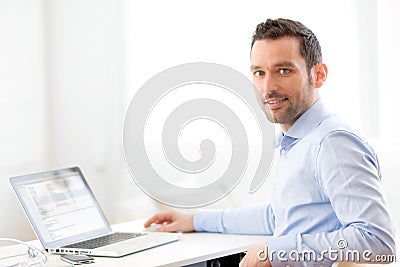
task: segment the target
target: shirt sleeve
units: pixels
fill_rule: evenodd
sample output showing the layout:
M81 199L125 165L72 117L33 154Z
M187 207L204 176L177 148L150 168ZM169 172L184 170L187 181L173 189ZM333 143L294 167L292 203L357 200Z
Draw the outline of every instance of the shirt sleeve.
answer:
M383 193L380 179L381 175L377 157L368 144L358 137L351 133L343 131L339 131L328 134L321 142L315 164L317 182L329 200L340 224L337 231L308 234L297 233L293 235L271 238L268 244L268 254L273 267L290 265L291 266L314 266L309 262L318 262L319 266L331 266L332 262L339 261L357 261L367 263L372 263L389 255L395 255L395 229L388 205Z
M266 205L262 206L256 206L243 208L220 210L198 210L194 215L194 225L195 231L202 232L216 232L232 234L259 234L272 235L274 231L275 227L274 223L275 219L271 205Z

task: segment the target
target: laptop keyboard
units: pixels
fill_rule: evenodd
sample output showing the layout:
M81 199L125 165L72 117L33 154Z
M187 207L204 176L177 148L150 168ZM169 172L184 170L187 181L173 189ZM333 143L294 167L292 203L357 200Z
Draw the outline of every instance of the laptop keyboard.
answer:
M122 241L141 236L147 234L145 233L122 233L118 232L112 234L88 240L76 243L66 246L63 247L66 248L76 248L93 249L104 246L116 243Z

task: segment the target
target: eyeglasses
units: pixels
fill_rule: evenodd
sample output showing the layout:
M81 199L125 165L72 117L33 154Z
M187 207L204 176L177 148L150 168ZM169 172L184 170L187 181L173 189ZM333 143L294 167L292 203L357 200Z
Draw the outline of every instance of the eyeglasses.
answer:
M0 238L0 267L8 267L31 266L44 266L47 260L46 256L43 252L36 248L22 241L16 239L8 238Z

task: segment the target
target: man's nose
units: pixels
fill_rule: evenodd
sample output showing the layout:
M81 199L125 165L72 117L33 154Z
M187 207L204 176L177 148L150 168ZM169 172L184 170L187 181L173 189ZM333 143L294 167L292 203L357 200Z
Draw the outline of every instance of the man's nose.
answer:
M275 81L271 76L270 74L266 74L262 80L260 87L260 91L263 96L264 97L268 96L268 95L277 90L277 85Z

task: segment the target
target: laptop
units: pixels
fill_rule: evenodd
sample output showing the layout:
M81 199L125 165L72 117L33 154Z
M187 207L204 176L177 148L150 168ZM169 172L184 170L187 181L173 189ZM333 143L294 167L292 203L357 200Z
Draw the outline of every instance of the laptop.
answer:
M175 241L180 239L182 233L165 233L151 232L129 233L113 232L105 216L87 183L79 167L72 167L9 178L10 182L23 209L36 234L46 251L57 254L82 254L96 256L119 257Z

